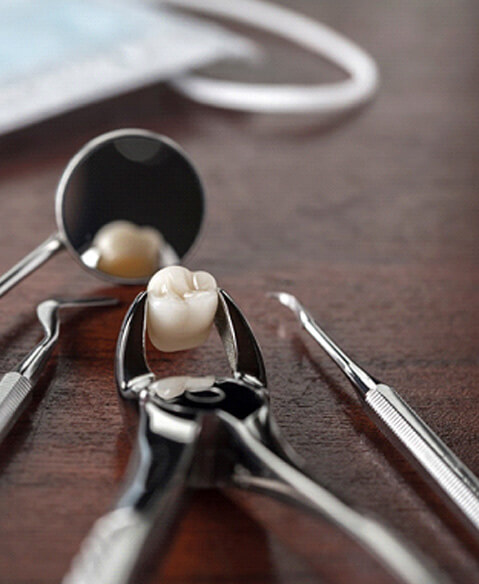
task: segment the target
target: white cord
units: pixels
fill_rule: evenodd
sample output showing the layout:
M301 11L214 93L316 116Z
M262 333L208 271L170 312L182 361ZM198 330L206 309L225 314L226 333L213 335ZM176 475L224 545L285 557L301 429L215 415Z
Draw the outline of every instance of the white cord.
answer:
M370 100L377 90L379 77L377 67L373 59L357 45L325 25L293 11L261 0L163 0L166 4L230 19L259 28L284 38L332 62L349 74L351 78L339 82L316 85L291 85L253 84L211 79L196 75L185 75L170 82L176 90L194 100L212 106L257 113L310 113L333 114L351 110Z

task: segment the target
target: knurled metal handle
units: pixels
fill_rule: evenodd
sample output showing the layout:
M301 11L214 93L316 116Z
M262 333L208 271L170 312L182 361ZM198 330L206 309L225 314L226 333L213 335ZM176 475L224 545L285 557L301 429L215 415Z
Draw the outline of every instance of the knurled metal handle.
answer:
M17 372L9 372L3 376L0 382L0 441L5 437L11 428L23 412L31 397L32 385L28 378Z
M478 531L479 529L479 481L474 475L421 419L393 389L383 384L378 384L376 388L367 392L365 399L367 403L380 419L400 442L407 452L428 474Z

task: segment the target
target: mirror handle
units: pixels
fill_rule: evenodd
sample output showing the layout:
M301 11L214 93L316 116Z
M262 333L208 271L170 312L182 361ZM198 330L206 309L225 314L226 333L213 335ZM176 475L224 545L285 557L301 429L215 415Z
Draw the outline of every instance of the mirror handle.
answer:
M32 272L33 272L64 247L64 244L59 233L55 233L46 240L4 274L0 278L0 297L2 296Z

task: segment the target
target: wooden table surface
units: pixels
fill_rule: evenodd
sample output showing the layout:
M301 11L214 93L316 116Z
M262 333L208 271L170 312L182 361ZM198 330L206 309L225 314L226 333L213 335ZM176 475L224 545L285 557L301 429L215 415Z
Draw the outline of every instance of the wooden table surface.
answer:
M202 240L186 262L189 267L211 271L242 307L262 344L272 396L272 407L282 431L321 483L362 511L381 519L433 560L454 583L469 584L479 581L479 543L473 540L422 479L369 421L352 389L319 349L301 334L291 314L264 296L271 288L296 292L334 338L370 371L393 385L474 472L479 475L479 229L478 3L473 0L384 2L377 0L292 1L288 3L327 22L366 47L379 62L382 78L380 94L372 105L341 123L327 124L313 118L296 119L228 113L195 105L159 85L71 113L0 140L0 272L7 269L54 230L53 195L59 177L69 157L92 136L119 127L144 127L169 135L191 153L207 189L208 213ZM33 307L46 297L112 293L124 302L116 309L65 312L60 342L40 381L32 404L0 449L0 583L5 584L57 583L94 520L107 509L120 482L131 450L131 441L113 381L114 344L125 309L139 289L107 287L82 271L64 252L0 301L2 372L14 367L41 335ZM258 496L210 491L193 494L167 556L152 583L391 583L393 578L331 525ZM221 67L221 73L256 79L304 81L339 78L340 73L273 39L267 39L272 59L252 74L236 66ZM213 338L205 347L187 354L151 358L159 374L224 372L225 362L219 343Z

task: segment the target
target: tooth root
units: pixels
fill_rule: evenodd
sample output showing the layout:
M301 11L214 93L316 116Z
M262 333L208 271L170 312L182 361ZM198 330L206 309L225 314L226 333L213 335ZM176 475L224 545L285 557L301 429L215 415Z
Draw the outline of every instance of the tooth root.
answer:
M140 227L128 221L112 221L104 226L97 232L92 244L98 255L97 268L104 272L118 277L131 278L137 278L148 277L156 271L160 264L162 250L165 246L165 242L160 232L152 227Z
M208 337L212 327L218 303L218 293L215 278L206 272L197 272L193 273L181 266L171 266L158 271L150 281L148 287L147 314L147 332L152 343L158 350L169 352L189 349L197 347L204 343Z

